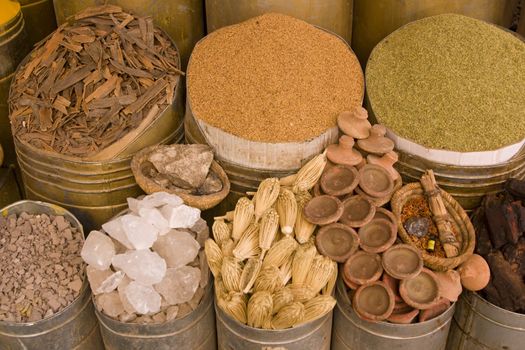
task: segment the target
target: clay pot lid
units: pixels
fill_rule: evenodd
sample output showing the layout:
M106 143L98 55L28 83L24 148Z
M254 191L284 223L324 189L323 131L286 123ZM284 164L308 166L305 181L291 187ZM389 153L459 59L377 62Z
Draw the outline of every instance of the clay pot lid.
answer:
M397 226L396 226L388 220L382 219L374 219L360 228L359 231L360 247L365 251L372 253L381 253L385 251L393 245L397 237Z
M389 322L397 324L409 324L413 322L414 320L418 315L420 311L421 310L410 308L410 310L405 312L397 312L394 310L393 312L387 319Z
M399 286L400 280L394 278L387 273L385 271L382 276L382 281L387 285L388 285L393 292L395 296L396 305L397 307L397 303L404 303L399 293Z
M353 290L356 290L360 285L353 282L349 280L347 276L343 273L341 273L341 274L343 281L347 287Z
M384 208L378 207L377 209L376 207L376 212L373 218L374 219L384 219L388 220L396 226L397 229L398 221L394 214L390 211Z
M359 182L359 174L358 170L354 167L343 165L337 165L325 171L321 177L320 182L321 187L324 193L335 196L340 196L348 194L352 192L357 186Z
M366 284L359 287L354 294L352 304L354 309L359 315L368 320L377 321L385 320L391 315L395 305L393 292L390 289L384 282L378 281Z
M356 252L359 246L359 237L355 231L355 230L345 225L338 223L332 223L334 224L327 225L321 228L318 232L315 239L317 248L321 254L326 256L339 263L344 263L350 256Z
M390 194L384 197L380 198L378 198L370 196L364 192L361 188L358 187L355 189L355 193L367 199L377 208L382 206L390 202L392 196Z
M415 277L420 273L423 267L423 260L419 250L407 244L399 244L391 247L383 253L382 261L383 267L388 274L394 278L403 280Z
M332 196L326 195L321 195L313 198L305 205L304 210L304 214L306 219L311 223L319 225L324 225L332 223L338 221L341 216L343 212L343 206L341 201L337 198Z
M423 268L417 276L409 279L402 280L400 284L400 295L407 304L415 308L423 310L431 308L440 299L440 287L435 274L427 268Z
M355 195L345 199L343 203L343 213L340 219L342 223L352 227L359 227L363 226L373 219L375 212L376 208L370 201L363 197L359 195Z
M392 194L394 186L394 182L387 170L382 167L378 165L370 164L366 164L359 172L359 185L362 190L370 196L378 198L382 198Z
M371 129L369 138L358 140L358 146L363 150L369 153L380 155L382 155L391 151L394 149L394 142L390 139L386 137L386 127L380 124L374 124Z
M343 266L343 273L349 281L359 285L376 281L380 278L383 272L383 268L381 262L381 256L377 254L363 251L358 251L358 252L350 256Z

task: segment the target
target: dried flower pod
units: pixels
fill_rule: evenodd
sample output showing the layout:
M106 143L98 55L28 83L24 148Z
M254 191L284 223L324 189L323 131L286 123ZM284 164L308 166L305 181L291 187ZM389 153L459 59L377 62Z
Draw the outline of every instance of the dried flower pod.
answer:
M281 232L287 235L292 234L295 225L297 214L297 202L295 196L292 191L282 187L276 203L276 209L279 216L279 223L281 228Z
M219 276L214 278L214 287L217 298L222 297L229 293L228 292L225 287L223 283L222 278L223 277Z
M221 250L215 241L211 239L207 239L205 242L205 252L208 264L209 267L213 275L217 278L221 272L221 268L223 260L223 255Z
M279 220L279 216L276 210L270 207L263 215L261 221L259 233L259 246L264 254L265 252L269 250L275 238L278 231Z
M303 193L296 195L297 203L297 211L295 227L295 237L299 243L303 244L307 242L312 236L315 230L316 225L309 222L305 217L303 211L305 206L313 197L307 192L303 192Z
M273 303L272 297L270 292L266 291L258 291L253 294L250 298L248 302L247 309L247 322L248 326L257 328L261 328L270 321L272 317Z
M254 211L254 207L253 202L246 197L241 197L236 204L234 212L233 219L232 237L234 241L237 241L248 227L253 219Z
M286 262L280 267L280 277L282 281L283 286L285 285L291 280L292 276L292 270L293 256L290 256Z
M290 187L292 187L295 182L296 178L297 178L297 174L293 174L280 178L279 181L281 186Z
M280 277L280 271L278 267L272 265L272 266L263 267L258 276L255 282L255 286L254 287L255 291L267 291L272 293L280 289L284 286Z
M300 285L292 284L286 287L289 288L292 293L294 298L294 302L305 302L313 298L316 294L309 286L305 285Z
M298 285L304 284L306 280L307 275L313 262L314 258L317 254L316 246L310 242L301 245L297 248L293 258L292 269L292 283Z
M222 253L224 257L228 256L232 257L233 255L233 249L234 249L236 245L234 241L230 238L222 243L221 246Z
M305 307L302 303L294 302L290 304L281 308L279 312L273 317L272 322L272 329L284 329L292 327L302 322L304 318L305 314Z
M214 239L218 245L220 245L231 237L231 233L229 225L222 220L215 220L213 225L212 226L212 232Z
M334 266L332 274L328 280L327 284L322 288L321 293L322 294L327 296L331 296L337 282L338 273L338 269L337 262L333 261L331 262Z
M315 294L318 294L321 290L328 282L331 277L336 266L330 258L319 255L317 255L314 259L311 266L306 278L305 284L311 288Z
M315 185L319 180L322 174L327 162L326 151L318 155L313 158L300 169L293 185L293 192L298 193L304 191L308 191L315 186Z
M265 211L274 205L275 201L276 201L280 191L279 179L275 178L267 178L261 182L256 193L253 198L255 205L255 214L256 222L260 219Z
M265 257L263 263L263 267L269 266L273 265L279 267L285 263L290 257L294 252L298 244L295 239L290 236L285 236L280 240L272 245Z
M233 250L233 254L237 259L241 260L245 260L253 257L261 253L259 246L259 229L257 225L252 224L247 228L238 241L237 244Z
M227 211L225 215L221 216L214 217L214 220L224 220L230 222L232 222L234 219L234 211Z
M242 292L246 294L250 292L260 272L262 266L262 262L259 257L251 258L246 262L241 275L240 286Z
M247 312L246 297L241 293L235 292L231 292L221 297L217 298L218 302L218 306L226 313L242 324L247 324Z
M289 287L285 287L277 291L272 294L273 304L273 314L277 313L281 308L292 303L294 301L294 297L293 293Z
M304 303L305 309L305 314L302 323L305 323L320 318L325 315L332 310L336 303L336 299L329 295L321 295L313 298L309 300Z
M221 269L221 274L223 281L225 287L227 291L232 292L230 291L240 292L240 281L242 273L242 267L240 262L236 258L232 257L223 257L223 263Z

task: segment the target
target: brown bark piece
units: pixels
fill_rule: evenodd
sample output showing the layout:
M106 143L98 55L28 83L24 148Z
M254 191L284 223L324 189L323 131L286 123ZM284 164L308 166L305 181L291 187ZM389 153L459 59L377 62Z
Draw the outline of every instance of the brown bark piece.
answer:
M499 249L506 244L506 237L504 227L505 229L506 223L505 218L502 206L492 206L486 209L486 215L489 228L489 232L492 245L495 249Z
M498 295L489 295L488 298L491 302L510 311L525 310L525 285L521 276L512 270L511 265L504 258L500 251L488 255L487 260L491 270L491 274L492 278L491 282L498 292Z

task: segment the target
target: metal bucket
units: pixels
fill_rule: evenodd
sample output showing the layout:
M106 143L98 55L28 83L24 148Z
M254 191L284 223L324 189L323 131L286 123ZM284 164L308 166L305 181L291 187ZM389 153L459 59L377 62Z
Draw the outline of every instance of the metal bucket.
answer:
M27 33L28 31L30 46L40 41L56 29L57 27L53 5L53 0L18 0L22 6L22 10L26 23Z
M332 350L348 350L352 349L367 350L418 350L422 349L441 350L445 348L453 314L455 309L455 305L451 306L445 313L431 320L419 323L403 325L381 322L375 323L362 320L353 310L343 282L340 277L337 284L337 303L334 315L334 322L332 338Z
M435 15L447 13L457 13L491 22L508 28L512 22L513 13L518 0L406 0L402 1L396 0L354 0L354 14L352 47L364 68L372 50L383 38L403 25L415 20Z
M468 292L463 294L457 304L457 309L452 324L447 345L447 350L494 350L498 349L507 350L516 350L525 348L525 315L508 311L491 304L476 293Z
M182 318L170 321L164 324L156 325L145 325L129 323L122 323L107 316L96 310L96 315L100 323L100 327L104 344L107 350L120 349L141 349L164 350L172 349L183 350L214 350L217 346L215 324L215 316L213 306L213 293L212 282L207 285L205 294L199 305L194 311Z
M333 312L331 312L321 318L297 327L283 330L266 330L249 327L238 322L223 312L220 308L215 305L218 340L218 350L305 350L309 349L322 350L326 350L330 349L332 322L332 316Z
M276 12L289 15L326 29L337 34L350 43L352 38L353 0L291 0L287 1L275 0L257 1L259 0L206 0L206 18L208 34L222 27L238 23L256 16L271 12Z
M185 70L192 50L198 40L204 36L204 4L203 0L53 0L57 21L59 25L65 22L67 18L88 7L108 3L117 5L140 16L149 16L153 17L155 24L164 30L172 39L177 45L180 51L182 65L182 69Z
M87 278L85 278L80 295L68 306L51 317L37 322L29 323L12 323L0 322L0 348L12 350L42 349L49 350L96 350L103 349L98 323L94 313L94 307L90 299L91 292L88 285ZM13 204L1 210L1 215L5 216L26 212L32 214L63 215L68 221L82 232L82 227L78 220L69 212L57 206L40 202L22 201Z
M4 164L16 164L16 160L9 119L9 112L7 103L9 94L10 84L18 65L30 50L24 19L21 11L9 21L3 25L0 25L0 143L4 150L5 159Z

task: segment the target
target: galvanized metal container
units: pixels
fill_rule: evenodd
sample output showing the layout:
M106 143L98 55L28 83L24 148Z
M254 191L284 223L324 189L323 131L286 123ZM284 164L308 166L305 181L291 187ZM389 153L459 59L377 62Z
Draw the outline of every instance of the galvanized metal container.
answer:
M326 29L337 34L350 43L352 38L353 4L353 0L290 0L286 1L276 0L267 0L263 1L253 0L206 0L206 20L208 33L225 26L232 25L262 14L272 12L276 12L289 15Z
M492 350L500 349L507 350L516 350L525 348L525 315L512 312L505 310L494 305L484 299L476 293L466 292L461 297L457 304L457 308L453 320L447 344L447 350L479 350L477 349Z
M0 167L0 207L3 207L22 199L18 183L16 178L15 169L14 165L10 165L6 167Z
M94 313L94 307L90 297L91 293L86 277L79 296L68 306L61 311L46 319L31 323L14 323L0 322L0 345L1 349L18 350L36 349L55 350L67 350L71 349L82 350L96 350L103 349L98 323ZM82 226L79 222L71 213L60 207L47 203L28 201L20 201L0 210L0 214L4 216L26 212L32 214L63 215L68 221L82 232Z
M362 320L353 310L343 282L340 277L337 285L337 304L334 313L334 322L332 338L332 350L352 350L356 349L363 350L418 350L422 349L441 350L445 349L447 338L455 308L454 304L445 313L431 320L419 323L403 325L381 322L375 323Z
M16 160L9 119L9 112L7 103L9 92L10 84L18 65L30 50L23 14L20 10L10 21L0 26L0 143L4 150L4 164L16 164Z
M218 349L221 350L285 350L304 350L308 349L323 350L330 350L332 319L332 311L321 318L297 327L283 330L266 330L249 327L238 322L226 314L216 305L215 308L216 314L218 341Z
M57 27L53 5L53 0L18 0L22 6L22 10L26 22L26 26L29 37L30 45L32 45L40 41L56 29Z
M406 0L402 1L396 0L354 0L354 14L352 47L364 68L373 47L389 34L405 24L415 20L435 15L447 13L457 13L484 20L507 28L511 25L513 12L518 0Z
M185 70L192 50L199 39L203 37L205 33L204 16L204 5L203 0L53 0L58 25L64 23L67 17L71 16L88 7L108 3L117 5L128 11L141 16L152 16L156 25L163 29L176 43L180 53L183 71Z
M217 348L216 332L215 325L215 316L213 306L213 293L212 282L207 285L205 294L199 305L194 311L182 318L170 321L164 324L154 325L145 325L129 323L123 323L113 319L96 310L96 314L100 323L100 327L104 344L107 350L126 349L147 349L162 350L166 349L189 350L213 350Z

